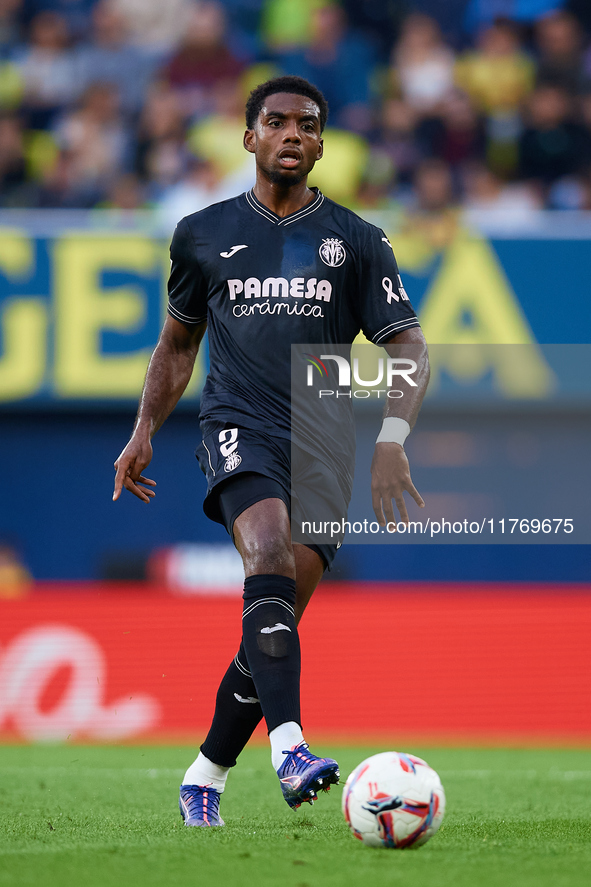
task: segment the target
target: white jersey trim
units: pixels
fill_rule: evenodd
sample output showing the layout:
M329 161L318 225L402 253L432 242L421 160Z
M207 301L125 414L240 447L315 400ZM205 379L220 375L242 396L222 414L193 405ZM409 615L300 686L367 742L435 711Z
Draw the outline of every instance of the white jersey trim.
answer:
M417 317L413 317L389 325L381 330L373 336L372 341L375 344L381 344L382 340L405 329L416 327L421 327Z
M277 226L286 226L305 217L320 208L324 201L324 196L319 190L314 201L296 212L282 219L266 207L258 200L252 189L245 193L246 201L253 210Z
M262 204L256 200L251 190L245 194L247 202L253 210L261 215L276 225L277 217Z
M313 203L305 207L293 215L286 218L280 221L278 225L288 225L318 210L324 201L324 195L318 192L318 197Z
M167 308L168 313L175 319L185 323L196 324L202 323L207 320L207 315L197 318L191 316L185 315L169 302Z

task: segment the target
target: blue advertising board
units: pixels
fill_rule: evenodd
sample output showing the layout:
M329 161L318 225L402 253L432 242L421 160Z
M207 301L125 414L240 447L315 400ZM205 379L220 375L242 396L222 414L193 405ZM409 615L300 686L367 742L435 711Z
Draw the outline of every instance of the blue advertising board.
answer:
M127 224L109 215L4 213L0 216L0 408L29 408L59 406L127 406L137 401L147 364L165 315L169 238L150 228L150 222ZM529 233L487 237L462 227L438 250L396 231L389 218L377 217L391 238L406 288L417 309L429 344L497 344L578 343L591 341L591 313L588 308L591 274L591 232L576 239L553 238L551 228L534 237ZM189 406L197 401L205 374L206 348L199 358L189 390L182 401ZM475 384L480 372L473 370Z

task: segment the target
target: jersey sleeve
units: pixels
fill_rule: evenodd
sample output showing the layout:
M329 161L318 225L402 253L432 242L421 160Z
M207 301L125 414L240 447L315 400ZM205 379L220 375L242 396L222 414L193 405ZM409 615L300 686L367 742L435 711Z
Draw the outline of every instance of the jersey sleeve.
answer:
M378 345L382 344L403 330L420 326L417 316L404 289L392 248L384 232L380 229L372 227L361 252L359 282L360 300L360 321L363 332L367 339Z
M168 304L167 311L174 319L188 326L200 324L207 319L207 288L204 277L195 254L195 247L187 221L183 218L175 229L170 248L171 269L168 285Z

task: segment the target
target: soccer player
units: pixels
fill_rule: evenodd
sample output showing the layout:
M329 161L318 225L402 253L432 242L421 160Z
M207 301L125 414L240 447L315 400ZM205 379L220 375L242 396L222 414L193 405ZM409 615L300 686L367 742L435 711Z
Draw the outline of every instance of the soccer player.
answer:
M403 494L406 489L420 507L423 503L412 482L403 443L416 418L428 378L426 345L415 314L401 284L392 249L383 232L307 186L307 176L323 153L322 133L329 113L325 98L315 87L301 78L290 76L272 79L254 89L247 102L244 147L256 157L256 183L252 190L180 220L172 240L168 315L150 362L131 439L115 463L115 500L124 487L147 504L154 495L155 482L142 474L152 458L151 439L173 409L188 383L206 326L209 334L210 371L201 396L200 415L202 438L197 454L208 483L203 511L226 528L242 558L245 574L241 645L220 684L212 724L195 762L187 770L180 792L180 809L186 826L220 826L219 802L229 771L263 716L269 733L272 761L289 807L316 800L318 791L338 782L338 762L311 754L302 734L300 707L300 652L297 625L325 569L331 565L338 544L293 544L290 523L291 469L290 363L292 343L351 344L361 328L373 343L420 346L416 384L403 400L389 400L372 462L372 503L381 526L394 521L393 498L404 522L408 520ZM351 495L351 474L336 469L330 457L301 441L297 468L345 512Z

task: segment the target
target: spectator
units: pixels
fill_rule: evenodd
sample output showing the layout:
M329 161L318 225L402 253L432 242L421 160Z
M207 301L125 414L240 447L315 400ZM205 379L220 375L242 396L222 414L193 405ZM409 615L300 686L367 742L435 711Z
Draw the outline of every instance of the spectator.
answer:
M193 157L189 162L188 170L184 178L164 192L156 207L156 214L159 229L171 236L179 219L189 214L200 210L213 203L228 199L241 191L248 190L254 183L255 178L254 165L249 165L250 173L245 176L242 169L236 175L222 176L218 167L210 161L203 161Z
M341 5L345 11L351 26L356 32L360 34L376 48L379 63L387 64L392 47L396 40L401 23L407 11L405 5L394 0L350 0L341 0Z
M553 210L580 210L585 207L587 192L588 176L584 175L578 176L567 176L557 180L552 184L548 190L547 199L547 208Z
M23 135L22 125L19 119L13 115L0 116L0 205L5 206L18 205L18 198L26 183L26 168Z
M394 76L403 99L420 113L426 115L434 113L442 102L450 93L453 87L454 53L443 43L437 23L427 16L418 14L408 16L403 25L400 40L393 52Z
M409 254L427 257L430 253L440 251L452 241L458 231L458 212L455 199L452 173L449 165L439 159L428 159L421 162L417 168L415 175L415 202L408 213L403 228L403 235L409 246Z
M422 13L434 19L437 23L447 44L459 49L465 41L464 26L466 8L468 0L429 0L410 0L409 6L413 11Z
M380 126L375 141L378 146L391 160L395 169L398 181L403 187L411 184L415 167L421 158L420 146L416 134L416 130L418 119L415 109L398 98L389 98L382 104L380 119Z
M337 202L349 206L354 205L359 188L367 169L369 154L369 147L365 139L357 133L328 127L324 132L325 155L331 158L331 163L317 163L308 179L312 186L318 186L322 192Z
M24 90L24 83L20 72L17 66L13 63L9 61L0 61L0 111L12 111L17 109L21 106Z
M591 33L591 5L588 0L567 0L565 7L568 11L576 17L582 27L588 34Z
M28 21L40 12L50 11L58 14L66 21L69 33L73 39L77 40L86 36L90 27L91 13L97 0L24 0L23 18Z
M582 124L585 128L590 138L591 138L591 90L580 96L578 100L579 116Z
M133 0L113 0L113 8L124 21L129 44L141 48L161 61L165 53L171 52L180 41L185 31L193 5L192 0Z
M12 47L20 42L22 35L23 17L22 12L23 0L0 0L0 59L6 59L10 54Z
M446 211L454 202L454 193L453 180L450 167L444 161L437 159L428 159L419 164L415 174L416 198L416 211L426 214L438 214Z
M69 45L69 37L66 20L61 16L53 12L40 12L31 22L30 31L30 45L20 49L15 55L15 61L24 83L24 108L27 114L30 129L44 129L49 128L56 115L71 103L77 94L78 88L73 55Z
M56 139L63 153L68 159L68 173L74 192L87 195L92 205L102 198L112 178L123 170L129 155L128 133L119 113L118 93L110 84L95 84L87 89L78 107L63 118L56 129Z
M417 136L425 147L425 153L443 159L454 169L463 166L466 162L485 157L486 138L483 123L466 94L455 89L442 104L439 116L424 121L420 127Z
M128 115L135 115L141 108L148 85L155 69L155 61L139 48L130 45L128 41L129 36L127 22L117 7L116 0L100 0L92 11L92 29L89 41L80 47L77 54L77 74L80 91L86 89L92 84L98 82L111 84L119 93L121 111Z
M470 50L460 57L456 65L456 82L471 98L478 110L488 114L512 112L517 112L520 104L532 89L534 80L534 65L521 49L517 32L514 24L506 20L499 20L480 33L477 50Z
M575 17L563 11L554 13L540 19L536 26L535 33L538 56L537 82L556 85L574 94L580 91L584 84L584 75L582 50L583 46L583 37L580 26Z
M262 31L265 44L272 52L280 54L292 52L308 45L312 26L312 16L315 11L328 5L331 0L264 0L262 16Z
M261 29L263 0L223 0L229 23L229 39L232 47L240 58L245 58L253 61L265 55L267 50L262 40Z
M465 190L464 207L471 212L487 212L504 213L513 223L517 220L521 222L543 207L543 198L539 188L527 183L507 183L493 172L483 162L476 162L466 166L464 173L464 184Z
M585 211L591 211L591 174L589 174L584 177L583 181L584 189L584 194L581 209Z
M213 110L211 95L213 88L222 81L230 81L235 82L245 67L245 63L234 55L228 45L226 16L222 5L214 0L203 0L194 5L180 46L164 68L163 75L166 81L178 95L184 115L199 117Z
M364 174L361 180L352 208L358 213L363 214L364 210L376 210L394 212L400 211L401 205L393 195L395 189L396 177L394 165L389 155L380 149L373 149L369 156Z
M337 6L323 6L313 12L310 44L303 51L282 55L280 62L285 71L308 79L322 91L327 99L331 112L331 125L361 133L367 133L372 125L370 79L375 66L375 58L370 45L361 37L350 30L343 10Z
M134 173L124 173L117 176L109 183L106 200L99 204L100 208L115 210L119 210L133 214L135 211L149 209L150 205L147 201L144 185Z
M147 184L151 197L157 199L163 191L172 184L180 180L185 172L188 159L188 154L185 142L185 124L177 94L164 83L157 83L151 87L139 121L135 158L135 170L142 180Z
M570 119L572 100L563 88L551 85L541 85L533 92L528 104L528 124L520 139L519 148L519 172L523 178L536 180L547 187L562 177L575 175L586 170L591 160L591 140L587 130Z
M465 16L465 27L469 33L476 33L494 22L498 17L505 16L516 22L527 24L534 22L540 17L561 8L564 4L564 0L469 0Z
M244 169L250 183L252 168L252 155L245 152L242 142L245 128L244 113L244 101L241 89L229 80L219 84L212 92L213 112L197 121L189 130L187 140L188 147L197 157L212 164L216 170L220 179L236 174L239 170Z
M38 194L38 207L43 208L91 208L101 196L98 192L89 187L85 187L76 177L74 155L64 151L60 151L54 163L44 171Z

